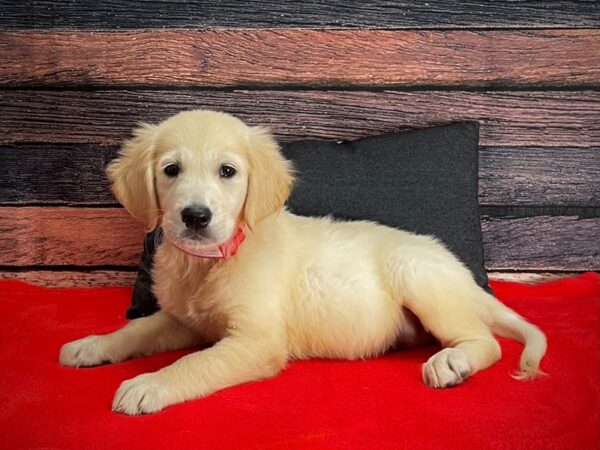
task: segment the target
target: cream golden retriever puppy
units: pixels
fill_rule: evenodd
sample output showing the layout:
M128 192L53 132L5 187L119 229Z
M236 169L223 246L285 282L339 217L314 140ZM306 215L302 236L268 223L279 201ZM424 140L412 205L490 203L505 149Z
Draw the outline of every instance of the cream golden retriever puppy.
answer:
M456 257L432 237L417 235L365 221L350 222L296 216L283 208L293 183L291 163L283 158L274 139L266 129L249 126L227 114L210 111L185 111L157 125L142 125L107 169L115 195L131 214L152 229L161 223L165 240L156 251L153 270L154 290L162 311L133 321L123 328L108 335L87 337L64 345L60 354L60 364L77 367L119 362L134 357L207 344L215 345L187 355L155 373L142 374L121 384L113 401L113 411L129 414L154 413L170 405L205 396L223 388L276 375L289 360L315 357L355 359L377 356L400 344L416 344L420 323L444 346L422 366L423 383L434 388L452 387L498 360L502 354L493 333L525 343L517 378L530 378L539 373L539 363L547 348L544 334L476 285L471 274Z

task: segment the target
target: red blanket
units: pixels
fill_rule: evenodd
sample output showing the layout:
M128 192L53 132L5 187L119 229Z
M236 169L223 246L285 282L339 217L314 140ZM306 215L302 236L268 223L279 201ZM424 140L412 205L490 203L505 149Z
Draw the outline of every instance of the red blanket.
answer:
M157 370L186 353L181 351L90 369L62 368L56 361L61 344L88 334L109 332L125 323L123 316L131 291L124 288L72 289L62 290L41 288L18 282L0 282L0 448L232 448L279 449L390 448L598 449L600 441L599 429L600 339L600 274L588 273L578 277L532 286L498 281L492 284L499 298L546 331L550 348L541 366L549 375L530 382L515 381L508 375L517 365L521 347L517 342L501 339L504 354L501 362L453 389L435 390L425 387L420 380L420 365L437 350L435 346L390 354L374 360L353 362L317 360L291 363L282 374L272 379L231 388L202 399L171 407L157 415L130 417L110 412L111 400L120 382L141 373Z

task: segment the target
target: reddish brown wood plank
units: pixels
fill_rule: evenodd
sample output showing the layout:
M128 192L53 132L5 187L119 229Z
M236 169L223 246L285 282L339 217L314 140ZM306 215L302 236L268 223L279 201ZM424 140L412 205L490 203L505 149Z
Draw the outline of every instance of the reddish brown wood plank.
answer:
M31 270L22 272L0 271L0 280L18 280L42 286L54 288L95 287L106 287L115 286L132 287L138 272L132 271L96 270L87 271L83 270L57 271L53 270ZM489 272L490 279L526 283L537 283L576 275L577 272Z
M143 228L129 217L123 209L103 208L81 208L5 207L0 209L0 265L9 266L70 265L83 266L90 265L133 266L138 263L143 241ZM489 218L482 221L487 270L583 271L600 269L600 218L581 219L567 216L540 216L524 218Z
M144 235L143 227L134 222L123 209L117 208L98 209L88 208L69 208L65 207L47 208L0 208L0 265L134 265L138 262Z
M234 113L249 123L270 126L282 142L308 138L335 139L353 139L385 132L462 120L476 120L481 123L480 145L514 146L587 147L599 146L600 140L600 91L473 92L455 91L375 92L353 91L238 91L228 92L192 90L179 91L0 91L0 143L34 142L77 143L93 142L106 144L119 142L128 136L138 120L159 121L183 109L208 108Z
M22 272L0 271L0 280L18 280L38 285L55 288L92 287L127 286L132 288L138 272L133 271L97 270L72 270L68 271L32 270Z
M8 31L0 33L0 59L12 63L0 65L0 86L99 85L252 86L415 86L497 85L600 86L600 30L474 31L309 30L296 29L191 31L190 30L154 30L133 31Z

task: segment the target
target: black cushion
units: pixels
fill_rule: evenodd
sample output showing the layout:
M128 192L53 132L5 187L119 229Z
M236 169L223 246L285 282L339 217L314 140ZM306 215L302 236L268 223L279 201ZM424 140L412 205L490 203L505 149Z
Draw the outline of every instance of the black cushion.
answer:
M370 137L349 142L313 141L301 141L284 145L282 150L285 156L292 160L298 173L298 179L287 207L296 214L311 216L331 215L337 218L353 220L366 219L413 232L436 236L472 270L478 284L491 293L483 261L483 249L478 200L478 123L465 122L429 128ZM151 257L154 241L152 236L146 240L140 271L127 317L131 318L152 313L156 310L156 302L149 290Z

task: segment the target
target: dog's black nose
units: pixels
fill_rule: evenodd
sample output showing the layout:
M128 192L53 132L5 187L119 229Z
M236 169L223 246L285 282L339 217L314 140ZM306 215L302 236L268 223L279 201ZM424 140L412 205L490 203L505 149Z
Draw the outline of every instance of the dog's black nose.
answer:
M210 222L212 215L211 211L209 208L202 206L185 207L181 212L182 220L187 228L197 231L201 229L206 228Z

